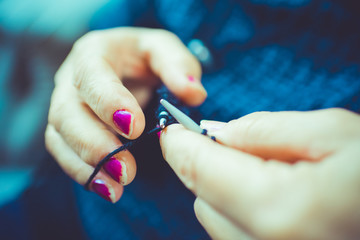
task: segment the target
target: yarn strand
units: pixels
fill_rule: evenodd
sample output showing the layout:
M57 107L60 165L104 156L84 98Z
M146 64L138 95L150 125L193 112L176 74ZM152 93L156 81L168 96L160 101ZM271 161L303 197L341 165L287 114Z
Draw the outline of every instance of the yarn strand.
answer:
M129 150L134 146L134 144L139 142L143 140L147 137L159 132L163 129L159 128L158 126L153 129L143 134L138 138L134 140L132 140L126 143L122 146L118 148L111 152L102 159L96 166L94 170L88 179L84 186L85 189L88 190L90 189L90 185L93 180L98 173L106 162L114 155L122 151Z
M139 138L130 141L126 143L122 146L116 149L104 157L96 166L94 170L83 187L87 190L90 190L90 185L93 180L102 168L105 163L114 155L122 151L129 150L137 143L156 133L160 132L162 129L159 125L145 133L143 133ZM174 105L175 105L185 113L189 115L189 109L178 99L177 99L164 85L157 90L158 100L162 99L166 99ZM160 119L163 117L161 113L163 112L167 112L165 108L160 104L159 104L156 112L155 113L158 123L160 123ZM176 122L175 118L174 118L169 114L167 114L167 120L165 126L169 125Z

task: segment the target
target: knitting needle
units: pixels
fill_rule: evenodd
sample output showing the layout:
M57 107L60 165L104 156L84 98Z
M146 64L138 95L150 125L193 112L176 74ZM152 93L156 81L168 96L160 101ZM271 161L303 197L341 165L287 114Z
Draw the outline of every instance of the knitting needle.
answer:
M189 117L174 106L167 101L163 99L161 99L160 102L169 113L181 124L186 128L189 130L202 134L204 133L204 129L203 129L197 124Z
M159 118L159 125L161 129L164 129L166 127L167 123L168 119L169 121L169 116L167 111L162 111L161 113L160 111Z

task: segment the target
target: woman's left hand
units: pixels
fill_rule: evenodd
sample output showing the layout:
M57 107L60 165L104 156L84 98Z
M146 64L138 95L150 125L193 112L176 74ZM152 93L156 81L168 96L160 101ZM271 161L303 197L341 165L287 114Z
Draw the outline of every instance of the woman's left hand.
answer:
M228 123L204 122L204 127L208 129L210 134L216 136L218 143L205 136L191 132L178 125L169 126L161 133L161 144L164 157L184 184L198 196L195 202L195 212L200 222L213 238L226 239L360 239L360 118L357 114L341 109L330 109L321 111L303 112L254 113Z

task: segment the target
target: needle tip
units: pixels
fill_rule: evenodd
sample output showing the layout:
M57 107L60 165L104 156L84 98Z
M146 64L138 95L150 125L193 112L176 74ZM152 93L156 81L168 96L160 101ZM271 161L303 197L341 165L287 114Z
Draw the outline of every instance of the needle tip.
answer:
M161 118L159 124L160 128L163 129L165 128L167 121L167 119L165 118Z

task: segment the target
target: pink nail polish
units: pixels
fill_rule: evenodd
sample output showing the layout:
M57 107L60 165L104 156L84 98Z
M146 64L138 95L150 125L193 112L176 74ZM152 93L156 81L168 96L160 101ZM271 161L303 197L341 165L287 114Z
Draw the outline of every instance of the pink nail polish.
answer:
M126 184L127 178L126 170L126 166L125 163L119 160L114 157L111 157L103 166L104 170L116 181L122 184Z
M104 181L100 179L95 179L92 184L92 188L97 194L103 198L108 201L113 202L112 195L114 194L112 194L107 186Z
M132 131L132 114L125 110L118 110L114 112L113 117L114 124L127 136L130 136Z
M160 141L160 138L162 130L156 133ZM158 128L161 126L158 124L155 126Z
M188 76L188 80L191 82L195 82L195 78L192 76Z

